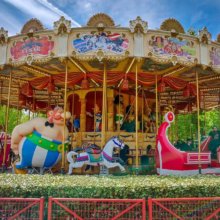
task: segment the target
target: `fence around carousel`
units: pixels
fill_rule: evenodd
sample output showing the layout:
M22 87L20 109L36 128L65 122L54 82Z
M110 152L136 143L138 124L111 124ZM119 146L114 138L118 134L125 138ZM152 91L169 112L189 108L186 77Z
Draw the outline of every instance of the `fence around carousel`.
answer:
M112 220L121 219L126 220L131 219L146 220L146 206L145 199L96 199L74 198L54 198L50 197L48 205L48 220L57 219L63 220L68 218L71 219L73 218L79 220L89 219L90 220L94 219L105 220Z
M171 219L186 220L207 220L216 219L214 220L220 219L220 197L206 197L204 198L161 198L157 199L151 198L148 199L148 204L149 220L167 220Z
M3 220L13 220L17 219L28 220L34 220L38 219L39 220L43 220L44 216L44 198L0 198L0 219Z
M50 197L48 201L45 202L44 198L0 198L0 219L9 220L21 219L24 220L32 220L36 219L41 220L46 219L50 220L57 219L61 220L63 219L92 220L98 219L101 220L109 219L114 220L118 219L123 220L143 220L147 219L152 220L171 220L175 219L182 220L215 220L220 219L220 197L190 198L148 198L146 207L146 199L108 199L74 198L56 198Z

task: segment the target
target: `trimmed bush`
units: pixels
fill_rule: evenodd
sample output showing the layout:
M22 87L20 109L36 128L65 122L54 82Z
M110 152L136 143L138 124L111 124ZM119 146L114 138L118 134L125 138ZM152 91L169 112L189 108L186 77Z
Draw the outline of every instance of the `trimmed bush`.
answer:
M24 175L0 174L0 197L43 197L47 198L50 196L56 197L83 198L141 198L150 197L154 198L167 197L203 197L220 196L220 179L218 176L210 175L202 175L187 177L161 176L119 176L121 177L113 176L79 176L75 175L71 176L63 175Z

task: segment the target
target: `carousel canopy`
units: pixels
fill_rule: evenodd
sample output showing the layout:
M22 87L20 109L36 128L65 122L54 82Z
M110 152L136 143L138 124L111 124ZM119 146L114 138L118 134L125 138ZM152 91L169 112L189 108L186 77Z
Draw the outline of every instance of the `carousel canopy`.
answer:
M135 92L136 72L138 75L138 85L142 87L147 96L152 98L155 91L155 86L157 82L161 105L166 105L169 100L177 105L194 103L196 94L196 75L198 75L200 103L200 108L207 109L220 105L220 46L219 35L217 41L212 41L211 35L206 28L200 30L198 34L186 33L180 23L174 19L168 19L163 22L159 30L148 30L148 23L139 17L130 21L129 27L116 26L112 18L105 14L99 13L90 18L86 26L78 28L71 28L71 22L62 17L54 23L53 30L44 29L43 25L38 19L32 19L23 26L21 33L15 36L8 36L7 31L1 28L0 32L0 102L4 104L8 101L9 85L11 76L10 106L27 107L33 110L46 108L50 105L62 104L66 70L68 72L67 87L68 91L79 89L86 89L102 87L104 66L107 72L107 87Z

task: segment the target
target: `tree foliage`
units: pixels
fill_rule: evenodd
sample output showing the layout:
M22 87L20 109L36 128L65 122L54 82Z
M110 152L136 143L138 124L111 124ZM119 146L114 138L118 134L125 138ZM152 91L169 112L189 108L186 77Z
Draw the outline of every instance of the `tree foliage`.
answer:
M192 113L182 114L176 115L175 121L171 126L170 130L169 135L172 141L178 140L185 140L190 139L197 140L198 138L198 127L197 112ZM214 125L215 126L219 129L220 129L220 111L217 109L209 111L204 111L200 112L199 121L200 119L200 131L201 137L209 135L208 134Z
M19 110L14 108L10 108L9 110L8 123L8 133L11 133L15 126L19 124L29 120L29 116L26 112L25 114L25 110ZM4 129L6 126L5 127L6 119L6 106L4 105L5 106L0 106L0 125L3 125Z

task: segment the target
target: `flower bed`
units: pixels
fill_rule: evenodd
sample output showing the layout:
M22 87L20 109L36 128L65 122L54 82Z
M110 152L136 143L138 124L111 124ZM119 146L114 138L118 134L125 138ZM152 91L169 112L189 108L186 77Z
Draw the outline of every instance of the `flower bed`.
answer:
M38 198L42 196L46 198L50 196L56 197L79 198L141 198L150 197L154 198L165 197L201 197L220 196L220 179L218 176L210 175L200 175L191 177L187 177L155 176L157 175L149 176L119 176L121 177L113 176L79 176L75 175L71 176L63 175L24 175L0 174L0 197L29 197Z

